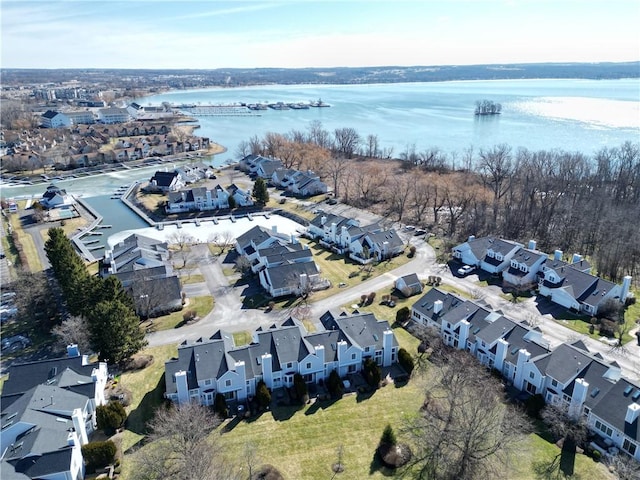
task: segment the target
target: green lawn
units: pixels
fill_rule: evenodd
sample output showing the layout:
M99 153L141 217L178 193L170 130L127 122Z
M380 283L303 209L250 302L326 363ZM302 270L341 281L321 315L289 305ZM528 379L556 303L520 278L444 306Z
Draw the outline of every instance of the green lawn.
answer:
M543 435L536 433L530 433L519 447L518 455L514 456L509 478L513 480L523 480L536 479L545 480L570 478L574 480L614 480L615 478L602 463L597 463L585 455L579 454L575 455L574 473L572 477L559 476L556 469L552 475L542 474L561 453L561 449Z
M9 215L9 220L16 235L17 239L23 250L27 264L22 266L29 271L34 272L42 271L43 267L34 242L32 237L22 229L22 226L18 215Z
M153 355L153 363L145 369L137 371L123 373L119 379L120 386L131 392L132 396L132 402L126 409L129 416L122 437L122 451L125 452L143 438L144 434L146 421L152 417L155 410L162 402L165 389L164 382L164 362L172 357L177 356L177 345L167 345L159 347L148 348L140 352L140 355Z
M151 321L147 320L142 323L143 328L147 329L148 328L157 331L178 328L183 321L183 316L187 310L195 310L198 317L202 317L208 314L213 308L214 304L214 300L212 296L202 296L202 297L189 298L189 303L183 307L181 311L174 312L160 317L154 318Z
M308 246L312 251L314 260L319 267L321 277L329 280L332 286L325 290L313 292L311 301L317 301L332 296L340 290L339 284L344 283L348 286L352 286L385 273L405 264L411 259L405 254L399 255L387 261L386 260L374 266L370 272L364 271L361 265L345 257L326 250L317 243L300 237L300 242ZM253 296L243 298L243 308L265 308L272 299L262 292ZM274 299L274 309L284 309L292 307L299 299L292 297L285 297L278 299Z
M416 412L422 402L422 394L417 382L411 382L399 389L391 385L381 388L368 398L351 395L334 402L320 402L303 407L278 407L254 419L237 423L229 419L222 425L233 429L221 435L223 444L232 451L242 451L246 442L255 442L262 462L273 464L288 479L328 479L332 476L331 466L336 460L336 450L340 445L344 445L344 458L345 472L336 478L360 479L365 478L381 479L390 473L381 471L378 462L372 463L374 452L386 424L399 428L405 415ZM401 346L415 353L418 341L402 329L396 329L395 333Z
M375 277L399 267L411 260L406 254L402 254L392 258L393 259L383 261L374 266L370 272L366 271L363 266L345 257L326 250L320 246L318 242L305 239L300 239L301 243L308 245L312 251L314 259L320 270L322 277L327 279L333 284L331 288L314 293L313 299L318 300L326 298L334 294L338 291L338 285L342 282L347 284L347 286L352 286L361 282Z
M568 311L564 311L559 318L554 319L561 324L581 334L584 334L596 340L602 337L598 331L597 326L593 334L589 334L590 321L591 317L583 314L575 314ZM640 319L640 303L636 302L635 304L628 307L625 313L625 324L628 332L636 326L636 321ZM625 333L623 336L623 345L631 341L636 341L636 337ZM632 290L636 297L640 294L640 290Z
M402 442L401 428L405 418L418 410L424 398L421 379L413 379L406 385L399 388L389 385L378 390L369 397L350 395L334 402L319 402L302 407L278 407L257 417L244 421L229 419L213 435L221 435L222 446L230 452L240 452L248 442L256 444L261 462L272 464L281 471L285 478L306 479L326 479L332 476L331 466L336 460L336 450L341 444L344 449L343 463L346 471L337 478L359 479L364 478L379 479L396 476L392 472L382 469L374 457L374 452L385 425L390 424ZM154 363L142 371L124 373L120 378L120 384L132 392L132 404L127 410L130 414L126 430L122 436L122 449L126 452L143 439L145 423L162 401L164 361L177 353L175 345L146 349L142 354L154 355ZM557 447L538 434L532 432L519 447L509 473L509 480L524 480L543 478L536 473L551 462L561 452ZM583 455L576 455L574 479L600 479L613 480L602 464L597 464ZM402 328L395 328L394 332L401 346L411 352L416 352L418 341ZM135 479L130 452L124 456L122 479Z
M180 282L184 285L188 284L201 283L205 281L204 275L200 274L189 274L187 275L180 276Z
M251 332L245 330L245 331L234 332L233 335L235 345L239 347L240 346L246 345L252 342L252 336Z
M407 298L400 296L393 286L382 290L377 291L375 299L373 303L369 305L359 306L360 302L360 297L354 297L354 299L341 307L350 313L353 309L353 305L357 305L357 311L364 312L373 313L378 320L387 320L391 325L395 322L397 311L401 308L406 307L411 308L412 304L431 288L426 287L423 293ZM391 307L381 304L382 295L396 295L397 298L395 307Z

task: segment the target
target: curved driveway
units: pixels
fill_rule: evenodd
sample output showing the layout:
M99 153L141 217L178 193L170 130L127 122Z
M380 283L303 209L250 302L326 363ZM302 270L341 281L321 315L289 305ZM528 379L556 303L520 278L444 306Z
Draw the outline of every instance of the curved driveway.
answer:
M443 282L485 302L514 320L534 322L540 327L552 348L565 341L582 340L593 353L597 352L609 359L613 359L620 365L625 376L638 380L640 376L640 348L635 341L627 343L623 351L612 351L611 347L567 328L547 314L541 314L537 307L537 298L531 298L515 304L504 299L500 287L478 287L476 275L461 278L454 276L446 266L436 264L434 251L424 240L414 238L410 241L417 248L415 257L402 266L349 288L341 289L333 296L311 303L306 317L315 324L317 330L323 330L318 318L326 311L359 299L361 295L388 287L399 277L411 273L417 273L422 280L429 275L437 275L443 277ZM218 328L233 332L245 330L253 331L260 326L266 326L285 320L291 313L290 309L270 312L256 309L245 309L242 305L242 296L246 295L244 287L232 287L222 269L222 258L211 255L206 244L194 246L195 260L204 279L208 290L215 299L214 309L198 323L176 329L150 333L147 337L150 347L210 337Z

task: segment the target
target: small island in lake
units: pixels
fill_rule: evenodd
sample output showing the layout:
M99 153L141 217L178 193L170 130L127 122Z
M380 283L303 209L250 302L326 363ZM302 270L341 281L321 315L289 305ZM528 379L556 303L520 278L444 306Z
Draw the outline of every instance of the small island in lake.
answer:
M501 108L502 108L501 104L488 100L482 100L480 101L476 101L475 115L496 115L501 113Z

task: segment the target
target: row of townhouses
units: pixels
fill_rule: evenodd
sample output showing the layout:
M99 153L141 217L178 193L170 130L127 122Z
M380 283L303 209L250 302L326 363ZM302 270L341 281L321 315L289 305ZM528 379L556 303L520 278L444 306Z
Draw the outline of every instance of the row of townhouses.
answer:
M467 241L453 248L453 257L465 264L474 266L490 274L501 275L506 283L520 287L538 287L539 294L564 307L590 315L596 315L600 307L612 299L624 303L629 294L632 278L626 275L621 286L591 274L591 265L580 254L574 254L569 261L565 261L563 252L557 249L552 257L536 249L536 241L530 240L527 247L519 243L492 237L477 238L470 236Z
M173 112L167 111L162 107L144 107L136 103L132 103L125 108L113 107L109 107L93 109L57 111L55 110L48 110L41 115L41 125L46 128L55 128L68 127L72 125L89 125L97 122L107 124L114 124L125 123L136 119L145 120L169 118L174 116Z
M433 288L412 305L411 320L419 324L436 329L441 335L445 344L458 349L465 350L476 357L481 363L499 371L508 383L524 393L542 395L547 403L565 405L572 415L583 415L590 429L602 438L602 453L613 454L621 450L640 461L640 385L622 377L619 365L614 361L608 361L599 354L590 352L583 342L565 343L554 349L544 339L540 330L512 320L473 301L463 299L451 293Z
M9 370L9 378L4 382L1 395L0 468L3 479L61 479L80 480L84 478L85 470L81 447L88 443L88 439L96 427L95 407L105 404L104 392L108 376L107 365L103 363L88 363L86 356L81 356L76 345L68 346L69 357L11 366Z
M285 168L282 162L277 159L269 158L258 155L246 155L238 164L239 169L245 172L251 176L256 176L264 179L270 182L275 187L288 192L295 196L306 197L320 194L328 192L328 186L321 180L319 176L310 170L302 171L290 168Z
M182 287L179 278L174 272L170 259L170 253L167 243L137 234L132 234L106 250L103 258L99 263L99 272L101 277L105 278L112 275L119 279L127 292L132 297L137 314L145 317L158 315L164 313L182 309Z
M166 208L166 212L171 214L176 213L196 211L206 211L224 209L229 209L229 199L233 198L235 206L242 207L252 206L254 203L250 190L243 190L233 184L225 189L218 185L211 189L204 187L200 187L171 192L167 193L168 198Z
M123 125L73 125L66 129L38 129L21 132L2 158L3 163L8 164L55 166L56 163L72 163L76 166L88 166L112 162L136 160L156 156L174 155L208 148L210 143L209 138L192 136L180 141L170 137L170 125L139 121ZM60 151L60 145L64 145L64 151ZM114 138L120 139L112 144ZM111 148L105 149L106 144Z
M236 239L236 252L248 261L253 272L258 274L260 284L273 298L289 295L299 295L304 291L328 288L329 284L326 280L321 278L320 270L313 258L311 250L299 243L295 237L281 234L277 232L277 227L273 226L271 230L257 225Z
M400 254L404 251L405 245L394 229L386 229L378 223L361 227L359 221L335 214L320 212L315 218L311 220L307 228L306 235L313 239L317 239L321 245L337 253L346 255L353 260L363 264L369 263L375 259L381 261Z
M165 378L166 398L180 404L191 401L206 405L212 405L217 393L224 395L227 400L242 402L255 395L257 384L263 380L269 389L293 386L294 374L299 373L307 383L316 383L326 380L334 369L341 377L360 372L365 358L373 358L379 366L388 367L397 361L398 343L387 321L379 321L371 314L336 314L327 311L320 319L327 330L309 334L300 322L290 318L280 326L274 325L267 329L259 329L254 332L251 345L235 347L232 334L219 331L207 339L200 339L192 343L185 342L178 347L178 357L165 363Z

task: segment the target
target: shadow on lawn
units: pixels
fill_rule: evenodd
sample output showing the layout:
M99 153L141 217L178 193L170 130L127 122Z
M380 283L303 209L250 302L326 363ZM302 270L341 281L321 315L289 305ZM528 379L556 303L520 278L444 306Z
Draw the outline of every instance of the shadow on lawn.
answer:
M164 373L160 378L155 388L147 393L145 395L136 409L132 410L128 416L126 422L126 429L135 433L142 435L146 434L146 422L152 418L155 410L163 403L163 394L165 386Z
M374 453L370 464L369 475L373 475L375 472L379 472L386 477L391 477L396 476L396 470L386 467L382 462L378 453L377 448Z
M314 414L321 409L326 410L334 404L340 399L338 398L332 398L328 400L317 400L312 404L305 411L305 415L309 416Z

